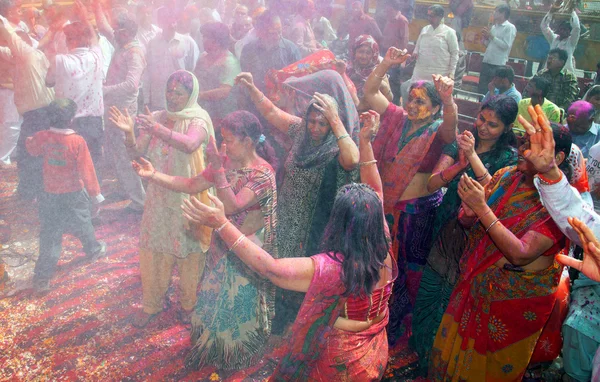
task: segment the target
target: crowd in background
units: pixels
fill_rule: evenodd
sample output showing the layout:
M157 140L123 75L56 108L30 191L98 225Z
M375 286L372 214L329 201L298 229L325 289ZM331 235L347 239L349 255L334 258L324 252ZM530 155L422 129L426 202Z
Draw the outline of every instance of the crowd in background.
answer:
M39 206L39 254L31 285L34 297L49 293L62 249L62 235L68 231L80 239L87 259L92 262L106 256L107 245L96 237L104 200L131 200L122 213L141 215L139 249L143 309L133 313L132 325L142 328L160 316L175 267L179 275L178 319L191 327L192 346L185 359L186 366L238 370L256 365L273 337L286 339L272 380L381 380L388 360L388 347L406 340L419 356L420 374L432 380L541 380L559 356L568 379L587 382L600 366L600 358L593 360L600 343L600 274L592 261L598 258L600 195L600 85L593 84L581 98L574 56L581 32L577 9L561 2L553 4L539 26L550 47L547 58L520 93L509 57L517 33L508 4L497 5L480 34L485 50L474 93L482 98L472 126L461 126L455 95L466 77L466 51L462 37L475 7L471 0L450 0L450 16L441 4L427 7L427 24L412 43L408 31L414 18L415 0L379 0L374 18L362 1L346 1L343 6L327 0L166 0L146 1L94 0L66 5L45 3L39 8L23 6L16 0L0 0L0 160L6 165L15 160L19 174L18 196ZM115 178L120 190L104 196L103 181ZM570 14L570 21L553 21L559 12Z

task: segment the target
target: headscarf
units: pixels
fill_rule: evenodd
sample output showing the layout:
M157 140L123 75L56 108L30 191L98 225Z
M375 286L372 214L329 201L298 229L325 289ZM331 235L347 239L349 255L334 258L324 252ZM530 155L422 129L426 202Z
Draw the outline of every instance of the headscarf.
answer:
M359 98L363 98L363 89L365 82L376 66L380 62L379 49L378 44L372 36L368 35L359 35L351 45L349 63L347 67L347 74L356 86ZM355 61L355 55L357 50L364 45L368 46L372 51L371 61L363 68L358 67Z
M329 95L337 102L339 116L348 134L352 137L359 131L359 119L357 109L347 88L340 74L333 70L323 70L301 78L290 78L284 82L284 86L294 89L294 104L298 107L306 106L305 112L304 127L300 133L300 144L297 150L293 153L296 163L301 167L324 166L340 152L335 135L330 131L319 146L313 146L307 128L307 119L310 106L314 103L313 96L316 92Z
M205 149L210 137L215 137L212 121L209 115L197 102L199 91L199 86L197 78L193 73L183 70L179 70L171 74L167 82L167 87L171 86L174 80L190 92L190 96L184 108L180 111L175 112L168 110L166 104L165 111L168 119L174 121L173 132L182 134L186 134L193 119L200 119L205 122L207 130L207 138L193 153L188 154L175 150L175 155L189 155L189 164L192 178L203 172L206 167ZM199 241L203 251L206 251L210 245L212 230L206 226L194 226L194 234ZM207 205L211 205L211 201L208 197L208 191L195 195L201 202Z

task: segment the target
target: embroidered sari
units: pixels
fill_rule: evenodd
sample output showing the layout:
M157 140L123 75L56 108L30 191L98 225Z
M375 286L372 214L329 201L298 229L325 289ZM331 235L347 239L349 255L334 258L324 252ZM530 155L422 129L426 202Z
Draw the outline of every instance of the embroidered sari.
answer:
M263 279L252 271L236 256L228 251L227 245L214 233L210 249L207 254L206 266L196 304L192 317L192 331L191 336L193 348L186 358L186 365L195 368L212 365L224 370L234 370L251 366L260 358L271 331L271 320L274 315L275 288L268 280ZM263 213L264 227L252 234L247 234L248 238L259 245L276 258L278 257L275 244L276 230L276 203L277 199L274 170L269 166L261 166L254 168L245 168L227 171L227 177L235 194L246 187L255 193L258 203L228 217L236 227L242 227L249 213L258 209Z
M539 271L528 271L515 267L505 266L500 268L494 264L503 257L481 224L477 223L469 232L468 243L460 264L461 274L437 333L431 355L429 378L433 380L472 381L496 381L521 380L529 364L553 360L560 352L562 340L560 330L566 300L560 295L559 284L563 267L556 262L546 269ZM512 166L497 172L488 186L488 204L503 225L520 238L529 231L536 231L553 240L554 245L542 255L553 256L564 247L564 238L541 203L536 188L523 185L523 175Z
M345 290L341 277L342 271L340 262L333 259L328 254L320 254L312 257L315 267L315 272L292 331L293 336L285 354L279 363L270 381L284 382L297 381L380 381L387 365L388 351L386 328L388 320L388 308L384 319L363 332L350 332L334 328L335 322L342 312L348 298L342 296Z

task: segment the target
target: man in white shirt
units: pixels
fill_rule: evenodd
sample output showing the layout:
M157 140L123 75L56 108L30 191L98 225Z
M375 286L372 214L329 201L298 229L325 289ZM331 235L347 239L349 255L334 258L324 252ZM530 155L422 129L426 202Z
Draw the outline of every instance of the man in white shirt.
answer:
M138 31L136 37L138 41L141 45L145 53L147 52L147 48L150 41L154 38L161 33L161 29L157 26L152 23L152 8L150 5L143 2L139 2L137 8L137 17Z
M87 18L87 12L82 5L79 9L81 22L75 22L65 26L64 31L69 54L59 54L50 60L50 65L46 80L47 85L55 88L56 98L67 98L72 100L77 104L78 108L73 124L73 129L86 140L97 174L100 168L100 162L102 155L104 106L102 88L104 73L103 55L98 42L98 36Z
M184 70L193 71L200 54L198 47L194 40L189 36L183 35L176 32L177 19L169 8L163 6L157 12L159 26L163 31L150 41L146 55L147 67L144 80L144 102L152 111L157 110L164 109L166 104L166 99L165 92L167 79L172 73L178 70Z
M14 89L14 100L18 113L23 119L20 136L17 131L18 140L14 142L17 148L17 159L19 178L18 194L25 199L32 199L38 197L43 190L42 177L42 160L29 155L25 146L26 139L38 132L49 128L49 120L46 108L54 98L54 91L46 86L45 81L46 74L49 66L49 62L44 53L34 47L31 39L25 32L15 30L7 23L0 22L0 39L6 42L7 47L0 47L0 55L15 63L13 71Z
M458 60L459 47L456 32L451 28L444 24L444 8L440 5L435 4L429 7L427 13L430 25L425 26L421 31L416 43L411 59L416 61L413 75L410 80L403 83L401 87L401 93L403 101L406 102L408 98L408 90L411 84L417 81L422 80L432 81L432 74L438 74L449 77L453 79Z
M483 42L487 47L483 59L479 80L478 93L485 94L488 89L488 85L494 76L495 71L506 64L517 32L516 27L508 21L510 14L510 7L505 4L497 6L494 12L493 17L494 24L490 30L486 28L482 29Z
M558 8L554 5L553 6L543 19L540 26L541 27L542 33L550 45L550 49L560 48L566 51L568 55L564 68L568 71L575 73L575 67L573 55L579 41L581 29L579 18L575 10L572 11L570 23L566 21L560 22L556 29L556 33L550 28L550 24L553 18L553 15Z

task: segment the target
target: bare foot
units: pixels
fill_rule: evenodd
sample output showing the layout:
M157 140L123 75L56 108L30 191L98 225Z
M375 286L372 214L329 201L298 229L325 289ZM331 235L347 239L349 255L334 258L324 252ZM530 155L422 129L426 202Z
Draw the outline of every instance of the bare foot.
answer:
M132 324L132 325L137 328L143 328L152 320L156 317L157 313L155 314L149 314L145 312L142 309L135 314Z

